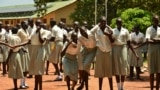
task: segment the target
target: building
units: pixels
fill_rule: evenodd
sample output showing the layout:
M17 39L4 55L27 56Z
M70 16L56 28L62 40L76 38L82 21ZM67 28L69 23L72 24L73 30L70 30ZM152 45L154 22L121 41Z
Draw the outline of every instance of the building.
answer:
M8 6L0 7L0 21L2 21L4 25L5 24L16 25L16 24L22 22L20 21L25 20L29 18L33 18L35 20L37 19L36 8L35 9L34 4L25 4L27 5L23 4L25 5L20 5ZM59 1L55 2L47 3L47 10L46 14L42 17L40 18L44 21L43 22L49 25L50 20L53 19L57 22L62 21L66 23L67 25L71 25L72 23L72 21L69 16L70 16L71 13L74 12L74 11L76 7L77 0L68 0L66 1Z

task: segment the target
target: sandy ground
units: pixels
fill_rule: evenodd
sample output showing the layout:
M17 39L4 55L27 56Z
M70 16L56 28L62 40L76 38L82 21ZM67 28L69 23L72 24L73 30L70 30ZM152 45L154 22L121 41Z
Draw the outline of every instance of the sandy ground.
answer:
M55 81L57 82L52 81L56 78L56 75L53 75L54 70L55 71L52 65L50 63L49 70L49 75L43 75L43 90L67 90L67 87L65 81ZM148 72L144 72L141 76L144 80L145 81L141 81L137 80L131 81L127 79L126 80L124 86L125 90L149 90L149 77ZM0 90L12 90L13 88L13 84L12 79L11 79L7 77L9 76L5 75L6 76L0 75ZM94 70L91 70L91 75L89 79L89 90L98 90L98 78L95 78L94 75ZM28 85L29 85L29 88L26 90L34 90L34 78L31 78L26 80ZM109 90L108 78L104 78L103 85L103 90ZM115 77L113 77L113 82L114 90L118 90L117 87L116 80L115 82ZM18 87L20 83L20 80L18 80ZM77 84L76 89L78 85L79 87L79 84ZM1 74L3 72L1 71L0 71ZM85 90L85 89L86 88L82 89Z

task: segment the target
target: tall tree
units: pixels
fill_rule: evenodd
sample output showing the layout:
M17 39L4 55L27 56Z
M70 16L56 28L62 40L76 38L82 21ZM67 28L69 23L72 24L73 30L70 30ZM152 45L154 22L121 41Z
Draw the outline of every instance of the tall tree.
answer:
M95 5L94 7L95 3L95 0L79 0L77 4L77 6L75 10L75 12L73 12L70 16L70 18L74 20L74 21L78 21L81 22L85 20L89 22L88 23L90 26L94 24L95 22L94 17L95 19ZM97 12L97 17L101 16L99 15L104 15L104 5L100 4L97 4L97 10L98 14Z
M34 5L36 8L37 16L38 18L46 14L47 8L47 4L46 0L34 0L35 5Z
M110 24L112 19L119 16L123 11L129 8L133 8L138 7L141 9L146 10L152 13L154 13L160 15L160 10L159 8L160 0L108 0L108 2L107 7L108 5L107 13L108 11L107 16L108 24ZM94 10L95 10L94 6L94 2L95 0L77 0L79 1L75 12L71 14L71 19L76 20L82 21L83 20L87 20L90 24L94 24ZM97 4L98 9L97 10L97 17L98 19L101 15L105 15L105 0L97 0L98 1Z

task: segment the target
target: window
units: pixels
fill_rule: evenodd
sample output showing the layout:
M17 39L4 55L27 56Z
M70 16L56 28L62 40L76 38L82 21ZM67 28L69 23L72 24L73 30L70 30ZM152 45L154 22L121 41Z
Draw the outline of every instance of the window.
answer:
M13 24L13 20L11 20L11 24Z
M9 21L7 20L6 19L5 24L9 24Z
M54 20L54 18L50 18L50 22L52 20Z
M20 20L17 20L17 23L20 23Z
M43 19L43 23L47 23L47 19Z

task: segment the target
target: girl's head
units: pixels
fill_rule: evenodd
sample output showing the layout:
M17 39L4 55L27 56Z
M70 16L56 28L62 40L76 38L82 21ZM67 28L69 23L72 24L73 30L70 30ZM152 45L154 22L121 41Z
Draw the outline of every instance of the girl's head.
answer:
M78 37L77 38L77 34L78 33L74 32L71 34L71 38L73 42L77 43Z

